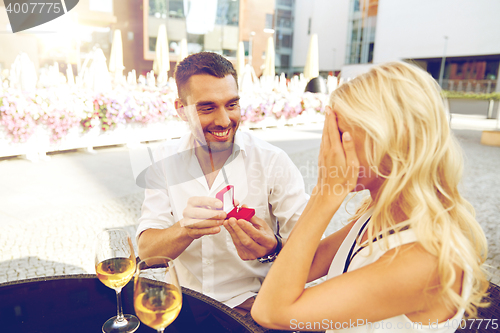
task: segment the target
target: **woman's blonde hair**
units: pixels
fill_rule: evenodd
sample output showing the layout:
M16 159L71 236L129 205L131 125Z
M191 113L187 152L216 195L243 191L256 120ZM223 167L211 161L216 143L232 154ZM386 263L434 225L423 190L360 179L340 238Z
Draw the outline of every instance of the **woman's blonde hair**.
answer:
M390 230L397 231L406 226L413 229L421 245L430 253L437 257L441 292L450 309L464 308L468 316L475 316L487 289L488 283L482 267L487 255L487 243L484 233L475 218L473 207L459 194L458 185L461 179L463 166L462 152L450 130L439 86L429 74L413 65L400 62L395 62L375 66L367 73L345 83L333 92L330 99L331 106L349 125L366 132L365 149L369 165L374 166L373 171L384 180L375 198L369 198L363 202L353 218L358 219L369 207L374 207L368 234L369 241L380 231L386 240ZM472 289L470 295L459 295L451 288L457 277L455 271L457 266L466 271L472 279Z

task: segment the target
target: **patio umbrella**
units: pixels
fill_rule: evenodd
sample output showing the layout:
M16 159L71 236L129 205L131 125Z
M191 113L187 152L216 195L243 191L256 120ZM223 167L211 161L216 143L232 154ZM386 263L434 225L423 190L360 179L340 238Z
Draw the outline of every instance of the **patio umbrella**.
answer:
M249 93L253 92L256 89L258 89L259 81L252 66L248 64L243 68L243 73L241 77L239 75L239 85L240 91L244 92Z
M101 48L94 48L92 55L92 63L90 66L89 75L90 73L90 87L96 92L100 92L102 93L111 91L111 80L106 63L106 58Z
M133 86L137 85L137 82L136 73L135 69L128 73L127 80L127 82L128 84Z
M169 51L166 27L163 23L159 26L158 33L156 43L155 53L155 57L153 65L153 70L156 75L158 75L158 81L160 84L165 83L168 79L168 72L170 69Z
M188 56L188 52L187 41L185 38L183 38L180 43L180 48L178 57L177 64L181 62L182 60Z
M19 88L25 91L32 91L36 89L37 79L37 75L34 63L30 60L28 55L22 52L16 57L14 62L11 66L10 75L9 77L10 87L15 88Z
M319 59L318 42L318 38L317 34L312 34L310 40L309 46L306 63L304 69L304 76L308 82L311 79L319 76Z
M75 81L73 72L71 64L67 64L66 72L67 76L67 81L69 85L75 85Z
M120 79L123 75L124 66L123 63L123 50L121 32L118 28L114 32L112 45L109 63L109 71L114 74L115 79Z
M240 41L238 44L237 54L236 61L236 70L239 78L241 78L243 75L245 68L245 54L243 41Z
M275 75L275 61L274 42L273 37L269 37L266 52L264 68L263 75L264 76L274 77Z

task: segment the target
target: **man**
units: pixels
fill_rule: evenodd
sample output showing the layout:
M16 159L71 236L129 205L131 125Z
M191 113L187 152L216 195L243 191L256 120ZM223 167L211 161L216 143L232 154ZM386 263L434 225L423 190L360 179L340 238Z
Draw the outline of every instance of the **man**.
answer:
M181 284L205 294L243 312L249 310L272 261L280 250L283 242L280 236L287 237L308 201L301 174L284 152L246 132L237 131L241 116L236 73L231 63L217 53L203 52L186 57L177 67L175 76L179 97L174 104L181 119L188 122L190 133L179 140L171 141L159 148L155 153L155 166L150 173L139 227L137 231L139 254L141 258L158 255L166 256L175 259ZM234 199L255 210L255 215L249 221L226 218L227 214L222 209L223 203L215 196L228 185L234 185Z

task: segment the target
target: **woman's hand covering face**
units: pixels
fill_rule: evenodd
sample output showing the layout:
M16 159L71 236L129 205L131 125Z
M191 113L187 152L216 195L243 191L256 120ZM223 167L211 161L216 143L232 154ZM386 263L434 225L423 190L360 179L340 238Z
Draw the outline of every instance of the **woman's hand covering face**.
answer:
M318 194L326 196L333 196L346 195L356 187L359 171L359 161L356 152L354 142L349 132L340 133L338 126L338 120L336 114L332 111L330 107L327 107L319 157L318 160L318 180L314 194Z

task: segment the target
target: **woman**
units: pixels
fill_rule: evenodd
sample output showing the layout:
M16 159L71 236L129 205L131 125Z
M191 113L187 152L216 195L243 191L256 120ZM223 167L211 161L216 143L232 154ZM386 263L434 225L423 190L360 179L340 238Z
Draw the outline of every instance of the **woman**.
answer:
M253 318L263 326L277 329L308 330L342 329L360 332L386 332L392 329L402 332L454 332L464 314L474 315L488 286L482 267L487 254L486 238L474 216L473 208L459 193L457 188L462 172L462 154L450 131L438 86L431 76L414 66L403 63L390 63L374 67L367 73L342 85L332 93L325 121L320 153L318 181L307 207L265 280L252 309ZM350 191L370 190L370 197L361 204L348 225L321 241L321 237L333 216ZM326 275L328 279L323 283L304 290L304 284Z

